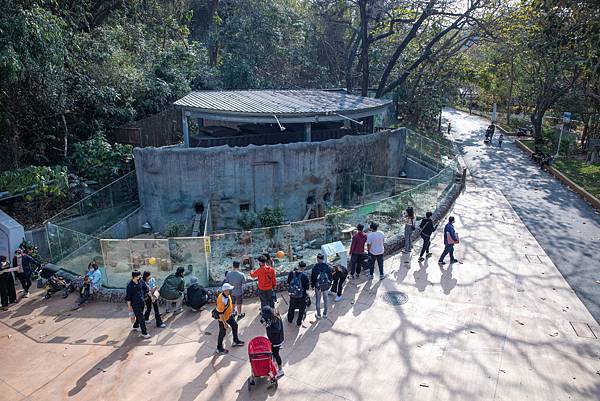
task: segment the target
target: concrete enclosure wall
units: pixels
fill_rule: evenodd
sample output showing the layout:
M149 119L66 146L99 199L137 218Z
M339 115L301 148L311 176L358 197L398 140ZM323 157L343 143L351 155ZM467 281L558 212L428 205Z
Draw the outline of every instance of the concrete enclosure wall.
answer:
M338 139L321 142L307 142L261 146L198 148L169 147L165 148L135 148L134 153L140 203L147 218L155 230L163 230L170 221L190 222L194 212L194 205L198 202L211 206L212 223L215 230L237 227L237 220L241 209L247 208L251 211L259 211L266 207L282 206L291 221L302 219L306 212L307 198L311 197L333 203L341 203L342 191L348 176L359 177L364 173L377 175L396 176L404 169L406 134L404 129L359 136L348 136Z

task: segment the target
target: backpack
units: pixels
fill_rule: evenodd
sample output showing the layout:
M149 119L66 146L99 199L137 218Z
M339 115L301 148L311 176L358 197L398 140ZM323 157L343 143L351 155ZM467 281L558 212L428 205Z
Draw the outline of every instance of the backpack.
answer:
M304 296L304 292L302 287L301 278L301 273L294 273L294 275L288 287L289 296L292 298L301 298Z
M319 289L323 291L328 290L331 286L331 282L326 272L324 270L319 273L317 280L317 284Z

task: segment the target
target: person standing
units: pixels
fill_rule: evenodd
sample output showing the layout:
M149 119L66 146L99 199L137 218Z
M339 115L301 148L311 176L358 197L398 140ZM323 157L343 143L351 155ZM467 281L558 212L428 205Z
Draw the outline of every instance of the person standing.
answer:
M185 288L184 274L186 270L182 267L178 267L175 273L171 274L166 277L160 290L160 296L167 301L166 313L169 313L169 302L175 309L174 313L182 312L182 305Z
M447 134L450 135L451 131L451 124L452 123L448 122L447 129Z
M232 266L233 270L226 273L225 281L234 286L232 293L232 297L237 313L237 322L246 316L242 311L243 297L244 289L244 285L246 281L246 275L240 271L240 262L234 261Z
M126 295L125 300L127 301L130 319L133 321L133 330L137 331L141 331L141 336L146 339L151 338L147 331L143 313L144 305L144 288L141 279L141 273L135 269L131 274L132 278L126 288Z
M350 277L354 279L356 273L356 279L360 276L362 265L366 241L367 241L367 236L364 232L364 226L361 224L356 225L357 231L352 238L352 240L349 252L350 256Z
M157 286L155 278L151 276L151 273L147 271L144 271L142 277L142 284L144 288L145 298L145 306L144 319L145 323L149 323L150 314L152 309L154 310L156 327L160 328L165 328L166 326L163 322L159 311L158 300L154 294L157 289Z
M403 213L404 227L404 246L403 253L410 253L412 248L412 241L411 237L413 232L415 228L415 219L414 210L412 207L408 207Z
M295 310L298 309L298 317L296 322L297 326L301 326L306 314L306 304L307 292L310 287L310 283L308 278L304 272L306 266L306 262L300 261L297 267L294 268L288 275L287 279L289 295L290 299L287 317L288 322L290 323L294 320Z
M228 283L224 283L221 288L221 293L217 296L216 307L216 311L218 318L219 330L216 354L227 354L229 351L223 347L223 341L226 334L226 330L227 326L231 327L233 336L233 342L232 346L237 347L243 346L244 342L239 339L238 334L238 325L233 315L234 306L231 296L231 291L234 287Z
M450 254L450 263L455 263L459 261L454 258L454 244L459 243L459 238L457 233L456 233L453 225L455 220L453 216L450 216L447 223L444 228L444 243L445 247L443 252L440 257L438 262L441 266L445 264L444 259L446 255Z
M311 275L311 286L315 291L315 296L316 318L321 320L321 312L320 310L321 298L323 298L324 305L323 312L323 317L327 320L328 312L328 305L329 301L327 295L327 291L330 289L332 281L332 271L330 266L324 262L324 257L320 252L317 256L317 262L313 267Z
M380 279L384 279L384 265L383 267L384 243L385 237L383 232L378 231L378 224L373 222L370 225L370 231L367 235L367 247L369 255L369 264L370 278L373 278L374 274L374 270L375 262L377 262L379 270L379 275Z
M6 256L0 256L0 302L1 306L4 311L8 310L9 303L16 303L16 293L14 285L14 280L12 276L12 272L17 270L16 268L12 268L8 262Z
M342 300L342 295L343 285L347 277L348 273L347 268L343 266L339 265L335 265L333 269L333 280L330 292L331 291L336 293L335 301L338 302Z
M500 133L498 140L499 147L502 148L502 144L504 139L504 134L502 133Z
M282 320L278 312L274 309L267 305L262 307L261 312L261 322L266 326L266 333L271 345L273 358L278 366L278 371L276 377L281 377L285 374L282 368L282 360L280 354L280 349L284 341L284 332Z
M421 220L419 227L420 229L420 235L423 240L423 246L420 252L419 262L424 261L424 255L428 258L432 255L430 252L431 236L433 232L437 229L438 225L434 225L432 219L432 212L427 212L425 218Z
M24 254L20 248L15 251L15 255L13 257L13 262L12 266L17 269L15 274L20 283L24 293L23 297L27 299L30 295L29 290L32 284L31 279L33 273L32 266L40 266L40 263L25 252Z
M259 269L250 272L250 276L258 279L258 290L261 306L268 305L274 308L273 291L276 285L276 279L275 270L270 266L266 264L267 258L263 255L258 257Z

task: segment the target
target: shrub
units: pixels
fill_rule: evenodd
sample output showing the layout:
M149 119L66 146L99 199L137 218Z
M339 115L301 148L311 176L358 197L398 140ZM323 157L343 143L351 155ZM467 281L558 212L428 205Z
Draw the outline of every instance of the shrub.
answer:
M256 215L252 213L244 211L240 215L237 220L237 223L242 229L247 231L257 227L258 224Z
M257 213L257 217L262 227L268 227L277 226L282 224L285 216L285 213L282 207L278 207L272 208L266 207L261 211Z

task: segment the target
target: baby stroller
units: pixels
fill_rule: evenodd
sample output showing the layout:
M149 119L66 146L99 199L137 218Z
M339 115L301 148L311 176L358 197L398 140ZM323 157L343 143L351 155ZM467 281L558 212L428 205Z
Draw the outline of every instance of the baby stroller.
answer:
M70 281L57 274L60 268L51 264L46 264L38 269L39 279L38 277L37 288L45 288L48 290L43 298L48 299L54 294L63 291L63 298L67 298L70 292L74 291L74 286Z
M259 336L252 339L248 344L248 354L251 367L251 375L248 379L248 391L251 391L256 384L256 379L261 378L267 378L272 386L277 386L277 380L276 376L277 372L277 367L273 360L272 355L271 343L268 338Z

